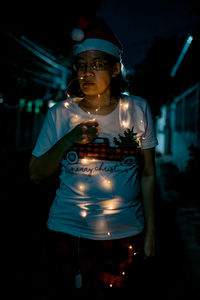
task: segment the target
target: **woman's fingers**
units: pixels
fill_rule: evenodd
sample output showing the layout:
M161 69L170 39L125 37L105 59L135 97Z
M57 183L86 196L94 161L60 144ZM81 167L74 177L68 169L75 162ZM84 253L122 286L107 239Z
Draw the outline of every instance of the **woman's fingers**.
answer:
M86 121L78 125L81 130L81 139L80 143L84 143L83 144L91 142L94 139L99 135L100 129L96 120L88 120L90 121Z

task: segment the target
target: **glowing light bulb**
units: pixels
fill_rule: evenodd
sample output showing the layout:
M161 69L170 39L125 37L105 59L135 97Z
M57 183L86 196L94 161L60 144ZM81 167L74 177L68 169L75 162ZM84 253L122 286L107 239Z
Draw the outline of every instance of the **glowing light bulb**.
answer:
M108 286L112 287L114 285L111 284Z
M86 187L84 184L79 184L78 189L83 192L85 191Z
M136 255L138 253L134 252L133 255Z
M110 236L112 234L109 232L107 232L107 235Z
M123 109L125 110L129 108L129 103L123 103L122 106Z
M83 164L87 164L88 162L88 160L89 159L85 158L81 160L82 165Z
M123 270L122 275L125 275L125 272Z
M87 212L86 211L82 211L81 214L81 215L84 219L87 215Z
M110 180L106 179L104 179L102 183L103 187L107 189L111 189L112 188L112 184Z
M122 121L122 127L127 128L128 128L128 122L124 121Z
M71 119L72 123L74 123L74 125L78 124L76 123L79 122L80 118L80 116L76 114L74 115L73 115Z
M121 108L125 110L129 108L129 103L127 102L123 102L125 103L120 103L120 106L123 107Z
M131 250L133 248L132 245L129 245L129 249Z
M69 107L69 102L65 102L64 106L67 108Z

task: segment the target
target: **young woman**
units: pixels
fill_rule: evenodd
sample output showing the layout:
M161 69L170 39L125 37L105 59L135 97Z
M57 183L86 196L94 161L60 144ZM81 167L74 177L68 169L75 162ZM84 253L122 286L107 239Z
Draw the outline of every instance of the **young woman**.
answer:
M84 35L77 29L79 39L74 48L74 69L77 78L71 86L71 92L74 96L56 104L48 112L33 152L30 164L30 176L33 181L38 183L55 173L61 165L60 185L50 210L47 226L49 231L50 264L52 284L57 292L66 293L68 288L84 288L88 291L95 288L96 296L103 295L115 287L137 288L142 280L141 268L144 258L155 256L155 221L154 198L155 176L155 148L157 141L154 132L152 117L148 104L144 99L134 96L126 96L122 94L124 87L121 72L121 45L107 26L102 20L90 23L81 18L79 28L84 29Z

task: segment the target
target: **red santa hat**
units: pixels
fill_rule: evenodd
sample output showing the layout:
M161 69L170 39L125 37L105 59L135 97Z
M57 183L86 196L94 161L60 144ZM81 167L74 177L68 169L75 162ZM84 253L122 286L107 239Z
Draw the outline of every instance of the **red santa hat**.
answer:
M105 52L115 57L120 60L122 52L122 46L120 42L103 19L91 20L86 19L85 17L81 16L79 20L77 28L74 28L72 32L72 39L76 42L74 46L74 50L73 51L75 56L85 51L90 50L97 50Z

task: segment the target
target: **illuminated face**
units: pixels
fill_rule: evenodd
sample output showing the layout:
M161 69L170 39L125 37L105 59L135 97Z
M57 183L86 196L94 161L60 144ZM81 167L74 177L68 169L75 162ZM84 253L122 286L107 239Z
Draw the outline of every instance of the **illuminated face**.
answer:
M76 59L76 62L74 66L76 71L79 78L79 82L81 91L86 95L91 96L95 96L99 94L103 94L110 90L110 84L114 73L113 71L114 67L104 52L95 50L90 50L79 54Z

